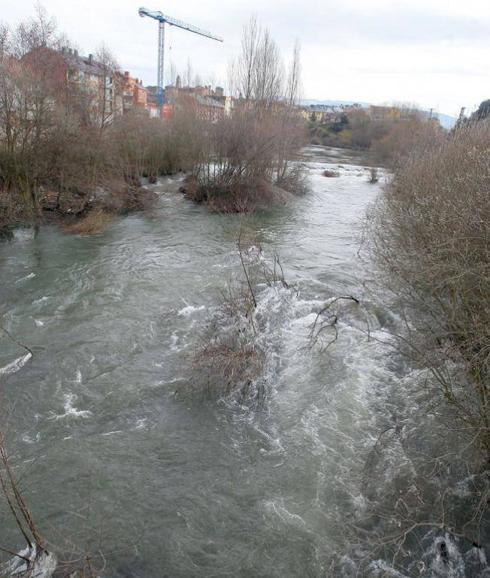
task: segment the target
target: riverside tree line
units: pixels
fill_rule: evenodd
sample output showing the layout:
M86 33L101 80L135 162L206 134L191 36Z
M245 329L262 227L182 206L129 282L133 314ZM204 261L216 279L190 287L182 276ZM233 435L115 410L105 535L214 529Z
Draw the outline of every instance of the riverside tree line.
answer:
M61 48L70 44L58 31L53 23L41 9L37 17L21 24L14 31L5 25L0 28L0 226L39 220L43 209L52 205L60 212L81 213L93 208L123 211L142 204L137 189L143 176L152 180L161 175L184 171L192 175L188 189L189 196L221 210L251 210L261 198L273 197L275 185L295 191L301 188L301 175L293 161L304 140L304 128L294 111L300 85L299 47L295 48L291 64L287 73L275 40L252 19L244 32L241 53L230 67L230 83L235 94L239 95L233 115L214 122L201 118L193 99L181 98L171 119L161 120L134 113L114 118L107 98L106 83L118 81L119 67L115 59L105 47L97 52L96 59L103 76L99 89L87 90L81 83L73 82L62 63Z

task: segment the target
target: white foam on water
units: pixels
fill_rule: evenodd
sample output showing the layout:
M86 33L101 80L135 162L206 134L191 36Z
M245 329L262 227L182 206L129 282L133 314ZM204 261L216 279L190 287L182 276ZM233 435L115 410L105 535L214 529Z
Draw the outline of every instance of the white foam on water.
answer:
M69 393L64 395L65 400L64 405L64 413L52 415L49 419L53 420L57 420L62 419L73 417L74 418L88 418L92 416L92 412L88 410L79 410L73 405L77 398L76 394Z
M33 305L38 305L46 302L51 298L47 296L46 296L42 296L42 297L33 301Z
M14 283L18 284L21 283L25 281L36 277L36 274L32 272L26 276L19 279Z
M25 434L22 436L22 440L24 443L31 444L37 443L40 441L41 437L41 436L40 432L36 432L38 433L33 437L28 435L29 434Z
M36 546L31 547L18 552L19 556L14 557L6 563L0 566L0 575L5 577L26 576L30 578L50 578L56 570L57 564L57 559L55 555L47 551L37 552ZM30 561L28 564L27 559Z
M188 317L192 315L196 312L201 311L205 309L205 305L201 306L196 307L196 306L189 305L179 310L178 315L181 316Z
M269 445L269 449L261 448L260 453L270 455L284 454L285 450L283 446L279 437L275 437L264 431L257 425L254 425L253 429L259 434L263 437L264 441Z
M369 565L368 569L369 575L368 573L369 578L410 578L407 576L397 571L392 568L385 562L381 560L376 560Z
M186 347L185 343L183 347L179 347L179 343L180 339L176 332L175 332L171 334L170 343L170 349L173 351L180 351L180 350L185 348Z
M264 503L264 507L265 511L269 514L273 514L279 518L283 522L289 525L298 526L306 528L306 523L304 519L300 516L289 511L283 504L283 498L278 500L269 500Z
M32 358L32 354L29 352L23 356L18 358L12 362L1 368L0 369L0 375L7 375L15 373L21 369L22 367L26 365L28 361Z

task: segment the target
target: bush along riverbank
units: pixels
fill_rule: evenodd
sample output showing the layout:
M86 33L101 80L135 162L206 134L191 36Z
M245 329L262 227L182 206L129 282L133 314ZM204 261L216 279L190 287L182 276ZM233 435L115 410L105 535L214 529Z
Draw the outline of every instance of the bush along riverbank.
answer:
M422 141L397 165L393 178L370 214L372 248L380 268L380 285L391 290L393 300L400 310L401 328L387 337L397 353L402 355L418 375L418 384L406 399L414 399L408 415L394 415L391 423L383 428L365 464L364 519L352 527L352 541L361 544L351 557L367 576L487 576L486 552L490 531L488 508L490 496L490 404L490 243L490 125L488 120L465 122L441 141ZM391 494L379 495L372 483L377 479L382 479L390 461L390 452L403 452L407 457L406 468L398 472ZM414 559L410 552L421 547L427 552L419 559ZM401 379L398 387L402 390L407 386ZM341 562L342 571L349 572Z
M490 292L490 122L486 120L462 126L435 147L423 146L414 152L396 172L376 211L375 251L389 278L389 282L402 298L414 331L407 344L412 356L431 369L445 399L452 405L474 442L480 446L488 464L490 459L490 309L488 303Z

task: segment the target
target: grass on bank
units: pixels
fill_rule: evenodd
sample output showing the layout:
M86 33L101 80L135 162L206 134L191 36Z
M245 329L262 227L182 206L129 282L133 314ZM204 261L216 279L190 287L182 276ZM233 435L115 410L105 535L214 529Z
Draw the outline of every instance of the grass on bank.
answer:
M90 236L104 232L112 220L112 215L111 215L102 209L96 209L91 211L85 216L79 220L73 223L64 225L63 228L64 232L75 235Z

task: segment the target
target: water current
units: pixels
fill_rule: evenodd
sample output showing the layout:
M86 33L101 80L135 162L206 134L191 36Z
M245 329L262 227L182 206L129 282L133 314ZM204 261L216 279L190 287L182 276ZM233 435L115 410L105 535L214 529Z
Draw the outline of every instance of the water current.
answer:
M264 257L279 254L289 286L257 288L258 304L267 359L262 377L268 395L259 406L202 397L194 391L182 395L193 371L191 359L206 326L220 306L221 295L230 279L242 276L236 245L241 216L213 214L160 184L157 206L150 211L116 219L103 234L88 237L67 235L54 226L44 226L36 236L29 230L17 230L12 241L0 244L0 322L10 333L32 350L32 357L5 336L0 338L0 390L9 442L36 520L52 543L103 552L108 564L104 576L131 577L294 577L353 576L346 561L344 570L332 562L347 551L346 525L364 508L363 475L367 456L396 413L407 407L400 385L411 376L403 360L376 336L399 321L395 310L369 290L373 275L372 263L359 255L365 211L379 194L380 184L369 184L369 170L341 151L312 148L306 151L311 191L291 202L246 219L246 226L259 239ZM346 300L337 304L337 339L329 348L308 347L311 328L319 311L332 297L352 295L362 306ZM1 512L0 545L22 546L5 508ZM401 465L395 460L384 463L387 481ZM328 167L340 174L332 179L321 174Z

